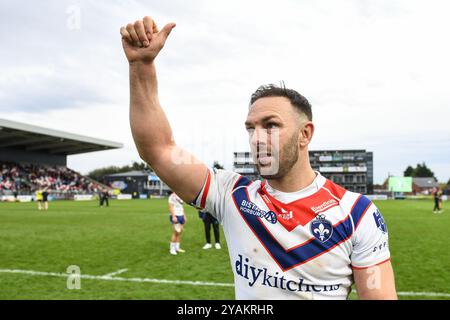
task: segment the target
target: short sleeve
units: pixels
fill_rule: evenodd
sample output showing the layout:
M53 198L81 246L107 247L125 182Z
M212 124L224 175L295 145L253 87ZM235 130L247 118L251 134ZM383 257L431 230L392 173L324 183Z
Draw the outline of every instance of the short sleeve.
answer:
M370 204L365 213L361 217L359 221L355 221L354 232L352 238L353 249L351 255L351 264L354 269L362 269L374 266L382 263L390 259L390 254L388 240L388 230L382 215L378 209L374 204Z
M240 175L234 172L218 169L208 170L207 177L202 189L199 193L196 198L191 204L197 208L208 212L221 222L222 222L225 209L226 202L230 201L231 193L236 182L239 179Z

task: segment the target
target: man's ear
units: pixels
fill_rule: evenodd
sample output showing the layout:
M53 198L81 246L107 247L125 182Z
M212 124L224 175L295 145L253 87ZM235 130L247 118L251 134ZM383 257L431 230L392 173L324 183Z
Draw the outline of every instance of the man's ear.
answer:
M300 129L299 140L299 145L302 149L303 148L307 147L311 141L314 133L314 128L315 130L314 124L310 121L308 121L303 124L302 125Z

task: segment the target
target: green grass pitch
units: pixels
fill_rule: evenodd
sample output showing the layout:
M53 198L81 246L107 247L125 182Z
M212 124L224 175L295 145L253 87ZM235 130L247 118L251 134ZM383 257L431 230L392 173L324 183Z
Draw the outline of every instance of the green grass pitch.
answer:
M170 283L139 282L139 278L224 283L233 284L233 277L223 233L221 233L222 250L203 250L204 240L203 224L193 208L186 206L188 219L182 245L187 252L176 256L168 255L170 230L167 200L145 200L110 201L110 208L99 208L97 202L56 201L50 203L50 211L38 211L35 203L0 203L0 270L24 270L65 274L68 266L73 265L79 266L83 275L101 276L123 269L128 270L116 276L122 278L136 278L138 281L110 281L98 279L81 279L81 289L67 290L67 277L0 272L0 299L224 299L234 299L234 288L230 286L212 286ZM400 299L450 299L450 254L448 249L450 242L450 209L441 214L432 214L432 201L420 200L389 201L376 202L388 225L393 266L395 271L397 290L406 293ZM408 295L412 293L438 293L445 294L440 296L426 295Z

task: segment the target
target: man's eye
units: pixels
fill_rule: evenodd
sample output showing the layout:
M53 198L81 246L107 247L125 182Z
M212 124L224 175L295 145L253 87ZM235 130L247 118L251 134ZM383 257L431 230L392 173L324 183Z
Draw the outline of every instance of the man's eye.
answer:
M274 123L268 123L267 126L268 129L273 129L278 128L278 124Z

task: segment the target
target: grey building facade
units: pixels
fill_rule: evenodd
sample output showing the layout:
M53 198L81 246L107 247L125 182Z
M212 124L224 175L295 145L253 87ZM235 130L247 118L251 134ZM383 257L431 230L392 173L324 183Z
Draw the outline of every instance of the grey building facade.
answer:
M260 178L253 160L252 156L250 152L234 152L233 163L233 171L247 177L252 180L256 180Z
M347 190L364 194L373 194L373 152L368 152L365 150L318 150L309 152L310 162L313 169L318 171L324 176L334 182L342 186Z
M368 152L365 150L319 150L315 151L309 151L310 162L313 169L320 172L324 176L334 182L342 186L348 190L364 194L373 194L373 152ZM250 152L234 152L233 165L233 170L240 174L248 177L253 180L260 178Z

